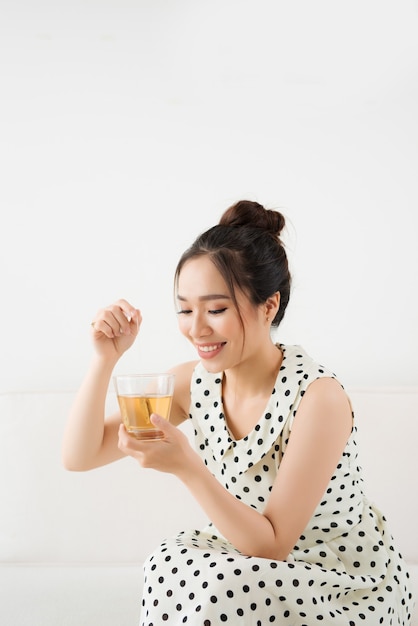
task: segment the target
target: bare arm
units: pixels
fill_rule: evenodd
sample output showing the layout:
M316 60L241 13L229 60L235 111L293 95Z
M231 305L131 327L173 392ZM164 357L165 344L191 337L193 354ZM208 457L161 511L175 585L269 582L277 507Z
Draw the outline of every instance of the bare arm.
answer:
M113 462L123 456L117 446L117 433L121 418L118 414L105 419L105 400L113 367L95 356L76 396L68 417L63 440L62 454L63 464L66 469L76 471L84 471Z
M137 457L142 465L176 474L188 488L222 534L244 554L279 560L284 560L293 548L317 506L336 467L350 434L352 427L351 409L345 393L337 382L331 379L319 379L310 385L301 403L295 418L289 443L264 512L260 513L238 500L213 477L197 454L190 447L183 435L159 421L158 426L165 430L166 439L154 447L136 446L127 440L122 427L120 430L120 446L126 453Z
M110 380L114 367L121 356L133 343L138 333L141 321L141 313L124 300L120 301L98 312L92 331L92 339L95 352L88 371L77 394L69 414L63 440L62 455L64 467L70 470L85 471L115 461L123 456L117 445L120 415L117 414L105 420L105 402Z

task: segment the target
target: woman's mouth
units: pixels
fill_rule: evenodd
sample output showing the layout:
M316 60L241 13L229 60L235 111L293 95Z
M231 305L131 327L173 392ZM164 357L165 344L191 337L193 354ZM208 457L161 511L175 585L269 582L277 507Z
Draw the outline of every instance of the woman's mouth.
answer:
M222 349L226 342L219 342L221 343L203 344L196 344L196 346L199 356L204 359L209 359L215 357Z

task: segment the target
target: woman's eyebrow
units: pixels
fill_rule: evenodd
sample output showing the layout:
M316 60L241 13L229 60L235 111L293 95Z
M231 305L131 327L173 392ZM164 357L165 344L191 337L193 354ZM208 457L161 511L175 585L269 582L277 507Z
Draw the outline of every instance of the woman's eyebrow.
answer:
M199 302L200 301L221 300L227 299L231 299L229 295L221 294L208 294L206 295L202 295L198 297ZM184 297L180 295L177 295L177 299L181 301L187 301L187 298Z

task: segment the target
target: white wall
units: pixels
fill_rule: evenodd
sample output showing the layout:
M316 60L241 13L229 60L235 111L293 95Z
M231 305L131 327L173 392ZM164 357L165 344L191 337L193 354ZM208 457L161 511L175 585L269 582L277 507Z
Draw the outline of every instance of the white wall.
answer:
M73 389L79 384L90 355L89 324L98 308L124 296L144 311L143 331L137 345L124 358L121 369L159 369L195 356L177 332L172 296L172 273L178 257L199 232L216 223L224 209L239 198L255 199L270 207L281 207L290 222L285 236L294 275L293 299L278 339L301 344L338 373L346 385L418 385L417 277L418 71L418 3L405 0L317 0L211 0L83 0L41 2L37 0L0 0L0 201L2 224L0 233L1 309L0 391Z

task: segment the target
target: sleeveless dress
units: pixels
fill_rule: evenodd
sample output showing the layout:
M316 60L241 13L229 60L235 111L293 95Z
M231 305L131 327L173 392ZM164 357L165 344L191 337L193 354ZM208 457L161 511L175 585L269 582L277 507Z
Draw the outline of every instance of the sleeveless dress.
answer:
M358 465L354 426L337 468L310 521L285 562L243 555L210 524L204 529L186 531L164 542L147 560L144 566L144 584L140 626L180 625L211 626L222 624L309 626L316 624L336 626L410 625L413 604L409 578L404 561L395 546L384 516L363 494L361 471ZM196 447L211 472L234 496L262 513L267 501L291 432L293 419L307 386L318 377L336 377L332 373L311 359L301 347L280 345L284 358L269 402L254 429L242 440L235 440L228 430L222 407L222 374L209 374L199 362L192 377L190 416L194 425Z

